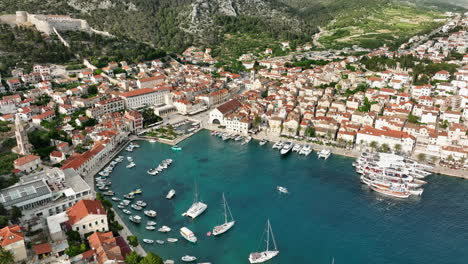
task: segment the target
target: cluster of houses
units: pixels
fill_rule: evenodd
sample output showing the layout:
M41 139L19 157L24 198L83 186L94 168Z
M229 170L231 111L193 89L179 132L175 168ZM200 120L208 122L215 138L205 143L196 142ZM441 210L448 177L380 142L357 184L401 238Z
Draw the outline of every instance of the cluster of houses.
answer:
M295 137L299 136L322 137L332 141L344 143L354 147L385 146L391 150L414 155L422 153L429 157L435 156L436 159L466 161L468 157L468 78L467 32L466 28L451 35L462 36L464 46L450 42L440 48L448 52L455 51L465 54L462 59L448 62L459 66L455 74L442 70L434 74L430 79L437 81L433 84L413 85L410 71L398 68L377 72L358 70L363 68L357 57L350 56L340 61L331 62L326 65L304 70L299 67L285 67L286 61L264 64L265 68L251 74L252 79L246 82L247 91L210 112L210 123L225 126L226 130L235 133L248 134L253 128L262 130L269 135ZM384 46L365 55L369 57L378 56L400 56L408 53L393 52ZM453 24L449 22L452 27L466 24L466 19Z

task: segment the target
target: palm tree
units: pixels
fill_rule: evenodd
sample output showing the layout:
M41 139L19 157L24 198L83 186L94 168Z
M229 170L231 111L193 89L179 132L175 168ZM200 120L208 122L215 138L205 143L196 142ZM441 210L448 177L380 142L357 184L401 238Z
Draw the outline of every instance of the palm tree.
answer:
M13 253L7 250L3 249L0 248L0 264L13 264L15 262Z
M437 158L436 156L431 156L431 158L430 158L433 164L436 164Z
M426 160L426 155L424 153L420 153L419 155L418 153L417 159L418 157L418 161L422 162L422 161Z

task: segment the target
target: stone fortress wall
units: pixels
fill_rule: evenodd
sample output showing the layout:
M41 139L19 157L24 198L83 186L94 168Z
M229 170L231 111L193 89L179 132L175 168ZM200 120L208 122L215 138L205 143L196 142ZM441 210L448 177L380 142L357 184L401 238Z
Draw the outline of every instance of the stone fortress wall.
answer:
M16 11L16 24L21 24L30 23L34 25L37 29L39 31L49 35L54 33L54 28L58 31L82 31L99 34L110 37L113 37L107 32L99 31L94 29L90 27L86 20L73 18L67 15L52 15L34 14L30 14L24 11Z

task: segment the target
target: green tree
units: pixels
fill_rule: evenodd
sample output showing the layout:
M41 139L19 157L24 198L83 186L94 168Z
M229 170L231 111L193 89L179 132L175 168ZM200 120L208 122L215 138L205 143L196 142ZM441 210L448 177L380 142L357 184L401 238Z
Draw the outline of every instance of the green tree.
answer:
M163 264L163 260L157 255L151 252L150 251L140 262L140 264Z
M130 245L134 247L138 246L139 244L137 236L131 235L132 236L127 236L127 239Z
M142 259L143 258L134 251L131 251L125 258L125 260L127 264L139 264Z
M417 155L418 161L422 162L426 160L426 155L424 153L420 153Z
M402 148L401 144L396 144L394 147L396 152L399 153L400 153L400 152Z
M390 146L389 148L388 144L382 144L382 146L380 148L381 151L387 153L390 151Z
M8 225L9 223L9 219L8 217L4 215L0 215L0 228L2 228Z
M0 248L0 264L13 264L15 262L13 253L9 251L2 248Z
M376 141L372 141L370 144L370 146L374 151L376 149L378 144L377 143Z
M315 128L313 127L307 127L305 131L305 135L309 137L315 137L316 135Z
M14 206L13 205L11 212L11 220L16 221L17 221L22 217L22 213L20 209L18 207Z

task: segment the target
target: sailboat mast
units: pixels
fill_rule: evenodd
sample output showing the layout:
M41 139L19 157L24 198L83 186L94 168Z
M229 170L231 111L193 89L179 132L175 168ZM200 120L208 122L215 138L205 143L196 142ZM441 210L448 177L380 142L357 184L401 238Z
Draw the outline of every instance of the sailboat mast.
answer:
M194 199L194 203L197 203L198 201L198 190L197 183L195 180L195 192Z
M267 222L267 242L266 251L270 250L269 249L269 240L270 228L270 224L268 219Z
M272 229L270 224L268 221L269 227L269 232L271 232L271 236L273 241L274 246L274 250L277 251L277 248L276 243Z
M223 201L224 211L225 223L229 222L227 220L227 214L226 201L225 196L223 191Z

